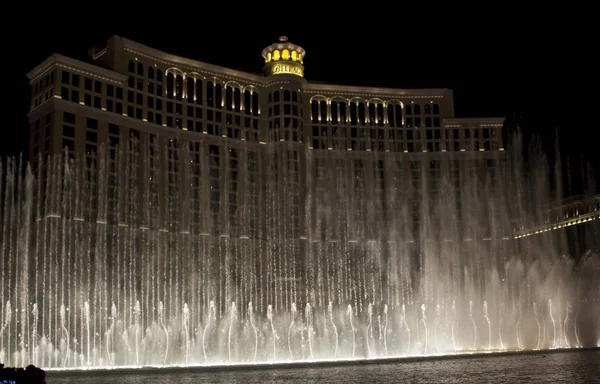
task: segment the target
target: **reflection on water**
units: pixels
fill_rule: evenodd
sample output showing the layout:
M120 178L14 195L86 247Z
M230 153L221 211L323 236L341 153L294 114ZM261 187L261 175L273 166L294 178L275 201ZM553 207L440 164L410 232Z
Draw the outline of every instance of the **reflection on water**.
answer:
M174 374L155 372L143 374L112 374L106 371L83 374L48 372L48 384L82 383L93 384L192 383L230 383L259 384L292 382L297 383L345 383L343 384L378 382L437 383L477 383L488 382L496 384L509 383L597 383L600 370L600 350L589 351L473 358L464 358L403 363L359 365L311 368L302 368L222 371L214 372L183 372Z

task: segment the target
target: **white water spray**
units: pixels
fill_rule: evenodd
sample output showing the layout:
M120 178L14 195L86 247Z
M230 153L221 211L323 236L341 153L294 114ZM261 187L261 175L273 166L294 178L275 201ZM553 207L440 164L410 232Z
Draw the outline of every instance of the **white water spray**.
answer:
M206 334L208 330L211 325L211 321L214 317L216 322L216 308L215 304L213 300L211 300L209 306L209 311L207 323L203 331L202 343L205 362L208 363L208 360L206 350Z
M334 322L333 315L332 302L329 302L328 310L329 318L330 321L332 326L335 340L335 344L334 357L335 359L337 357L338 343L338 335L337 328Z
M553 316L553 306L552 299L548 299L548 308L549 316L553 325L553 339L551 348L556 348L557 344L556 339L556 324L555 320Z
M486 320L488 327L488 350L492 350L492 337L491 324L488 313L488 305L486 300L484 300L483 307L483 311L484 317Z
M426 305L424 304L421 305L422 317L422 321L425 331L425 337L424 350L424 354L427 354L428 340L428 330L426 322L426 313L425 315L426 309Z
M163 365L166 365L168 357L169 341L169 337L168 330L165 324L164 317L164 309L162 301L160 301L158 307L158 313L159 323L163 330L165 334L166 344L165 348L165 352L163 361Z
M474 339L473 344L473 350L476 350L477 348L477 329L476 324L473 318L473 302L471 301L469 301L469 314L473 327L473 335Z
M387 338L388 315L388 308L387 304L385 305L384 306L384 315L385 319L384 323L383 336L384 347L386 356L388 355Z
M65 368L66 366L69 354L69 333L66 327L66 310L64 304L61 304L60 311L60 317L61 325L63 332L63 337L66 341L65 355L62 362L62 367Z
M273 360L276 360L276 340L278 339L275 328L273 322L273 313L272 306L270 303L267 308L267 317L269 321L272 333L273 341Z
M256 361L256 358L258 350L258 331L255 325L254 326L253 311L253 307L252 302L249 302L248 307L248 318L249 316L251 326L254 332L255 340L255 346L254 350L253 361Z
M311 359L314 359L312 342L313 324L313 316L311 307L309 303L307 303L305 309L305 314L307 321L307 333L309 348Z
M537 325L538 333L536 350L539 350L541 346L541 325L539 321L538 314L537 306L536 302L533 302L533 309L534 315Z
M185 342L185 360L186 364L188 363L189 359L190 350L189 339L189 329L190 313L189 308L187 303L184 303L183 312L183 317L182 322L183 320L183 326Z
M236 307L235 302L232 302L231 307L230 319L228 331L228 350L229 362L231 362L232 361L231 356L232 335L232 331L234 323L237 318L237 311Z
M406 354L409 355L410 349L411 340L411 336L410 329L406 320L406 309L405 304L402 304L402 322L405 329L406 329L408 341L407 339L407 345Z
M288 329L288 347L290 355L290 360L294 360L292 349L291 337L293 329L295 319L297 311L296 304L292 302L291 309L291 320L290 325Z
M349 303L347 310L347 315L349 319L350 327L350 329L352 333L352 355L353 359L355 357L356 341L356 330L353 323L353 312L352 307Z

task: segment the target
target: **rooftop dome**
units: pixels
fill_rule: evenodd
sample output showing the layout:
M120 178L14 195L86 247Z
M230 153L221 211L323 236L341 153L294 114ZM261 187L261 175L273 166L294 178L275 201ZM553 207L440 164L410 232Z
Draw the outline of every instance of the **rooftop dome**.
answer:
M262 54L265 64L265 75L290 74L302 77L304 76L304 72L303 59L306 53L303 48L290 42L287 36L280 36L278 42L274 43L263 49Z

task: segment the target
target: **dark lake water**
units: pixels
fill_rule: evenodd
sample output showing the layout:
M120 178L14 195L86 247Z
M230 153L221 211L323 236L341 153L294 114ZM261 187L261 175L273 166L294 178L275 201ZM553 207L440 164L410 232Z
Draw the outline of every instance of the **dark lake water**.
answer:
M83 383L88 384L197 383L242 383L246 384L261 383L342 383L346 384L359 383L486 383L502 384L507 383L600 383L600 349L571 352L500 355L481 357L465 357L450 359L436 359L375 364L330 366L326 367L274 368L254 370L224 370L203 372L196 369L184 369L174 372L157 370L126 373L108 372L48 372L47 384Z

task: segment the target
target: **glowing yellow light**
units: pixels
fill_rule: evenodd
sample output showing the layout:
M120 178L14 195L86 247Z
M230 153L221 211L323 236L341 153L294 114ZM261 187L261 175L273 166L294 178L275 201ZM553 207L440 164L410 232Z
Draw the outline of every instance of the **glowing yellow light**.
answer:
M297 61L298 59L298 55L296 51L292 51L291 54L292 61Z
M279 50L275 50L273 53L273 61L278 61L280 58L280 52Z
M285 60L289 60L290 58L290 51L288 49L284 49L282 52L282 59Z
M271 61L272 57L272 55L269 51L269 53L267 53L267 56L266 61L267 63Z

